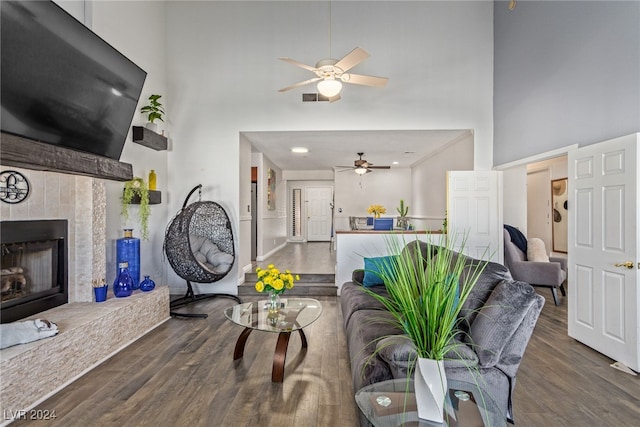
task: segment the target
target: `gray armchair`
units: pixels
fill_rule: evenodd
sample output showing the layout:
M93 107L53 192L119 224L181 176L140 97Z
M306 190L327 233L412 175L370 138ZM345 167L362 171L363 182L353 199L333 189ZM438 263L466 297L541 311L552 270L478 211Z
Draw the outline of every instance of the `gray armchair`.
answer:
M557 289L560 289L562 295L566 296L564 285L567 275L566 258L550 257L548 262L532 262L527 260L527 255L512 241L510 233L506 229L503 230L504 236L504 256L505 266L510 270L511 274L515 280L527 282L534 286L549 287L551 289L555 305L559 305Z

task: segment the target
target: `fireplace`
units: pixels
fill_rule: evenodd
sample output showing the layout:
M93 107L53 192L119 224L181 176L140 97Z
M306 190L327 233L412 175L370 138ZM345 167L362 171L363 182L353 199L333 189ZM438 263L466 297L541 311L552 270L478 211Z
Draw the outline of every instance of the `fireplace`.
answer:
M68 225L67 220L31 220L27 221L0 221L1 279L1 294L0 319L1 323L12 322L67 303L68 299L67 235Z

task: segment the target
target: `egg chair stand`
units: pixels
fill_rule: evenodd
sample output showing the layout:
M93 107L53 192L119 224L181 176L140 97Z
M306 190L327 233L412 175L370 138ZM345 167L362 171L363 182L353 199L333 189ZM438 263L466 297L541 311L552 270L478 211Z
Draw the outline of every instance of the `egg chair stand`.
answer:
M186 281L187 289L185 296L170 301L170 315L175 317L204 318L209 316L204 313L185 313L174 310L204 300L218 297L229 298L241 303L241 299L237 295L217 293L196 294L192 283L214 283L222 279L231 271L235 258L232 229L230 219L222 207L217 203L210 201L201 201L201 193L202 185L198 184L188 194L181 209L170 222L166 230L163 248L168 261L177 275ZM190 204L188 199L198 190L198 201Z

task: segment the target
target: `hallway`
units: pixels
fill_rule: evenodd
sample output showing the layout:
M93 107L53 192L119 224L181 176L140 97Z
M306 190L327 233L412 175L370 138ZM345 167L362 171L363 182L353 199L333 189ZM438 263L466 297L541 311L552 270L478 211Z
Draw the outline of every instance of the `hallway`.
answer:
M288 269L295 274L335 274L336 255L335 251L330 250L330 242L288 242L285 247L266 259L260 262L252 261L254 272L256 267L266 268L268 264L273 264L281 270Z
M335 296L337 292L335 281L336 252L330 249L330 242L288 242L285 247L263 261L257 262L252 262L252 273L245 273L245 282L239 286L238 291L240 296L258 295L254 288L257 278L255 271L256 267L267 268L268 264L272 264L281 271L288 270L300 276L300 280L296 281L294 288L286 292L292 296Z

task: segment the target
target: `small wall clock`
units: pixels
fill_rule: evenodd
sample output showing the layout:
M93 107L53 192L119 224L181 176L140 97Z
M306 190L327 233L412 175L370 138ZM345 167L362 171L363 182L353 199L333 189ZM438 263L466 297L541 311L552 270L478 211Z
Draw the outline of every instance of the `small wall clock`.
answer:
M30 187L28 179L24 175L16 171L8 170L0 172L0 200L6 203L15 204L22 202L28 197L30 191Z

